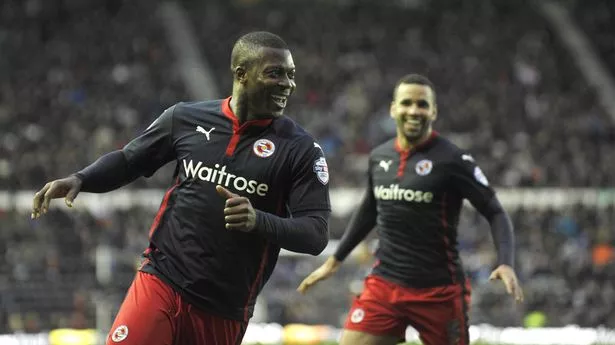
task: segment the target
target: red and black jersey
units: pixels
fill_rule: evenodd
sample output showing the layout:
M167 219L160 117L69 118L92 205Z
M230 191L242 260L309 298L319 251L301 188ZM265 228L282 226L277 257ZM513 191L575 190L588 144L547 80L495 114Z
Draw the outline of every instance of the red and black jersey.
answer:
M143 134L129 143L123 150L131 170L136 170L146 177L168 162L176 161L176 183L166 193L150 230L150 245L145 254L148 260L141 270L155 274L169 284L192 304L205 310L231 319L246 320L251 316L257 295L270 276L277 260L280 246L255 232L247 233L225 229L223 209L226 201L215 191L216 185L221 185L233 192L249 198L255 209L286 218L312 211L330 212L327 164L321 149L307 132L287 117L246 122L241 125L229 106L230 98L222 100L186 103L179 103L166 110Z
M374 149L370 154L368 190L358 211L358 226L369 230L376 226L379 238L379 244L376 254L377 262L372 273L403 285L413 287L427 287L451 284L463 280L463 273L457 248L457 228L463 200L467 199L480 211L485 209L494 196L494 191L472 157L449 141L434 132L426 142L409 151L401 150L395 138ZM338 249L336 257L342 260L360 239L344 239L343 248ZM354 236L365 237L358 232Z

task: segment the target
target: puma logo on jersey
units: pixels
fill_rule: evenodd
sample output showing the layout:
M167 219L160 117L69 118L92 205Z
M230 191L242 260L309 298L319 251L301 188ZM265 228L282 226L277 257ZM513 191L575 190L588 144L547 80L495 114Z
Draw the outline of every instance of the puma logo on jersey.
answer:
M404 200L409 202L426 203L432 203L434 196L432 192L427 192L416 190L400 188L398 184L392 184L389 186L382 186L382 185L374 187L374 195L376 199L383 200Z
M461 158L463 158L461 159L467 161L471 162L475 162L474 158L471 155L467 154L462 154Z
M379 166L383 168L384 171L388 172L389 169L391 164L392 164L392 160L388 160L388 161L381 160L379 163Z
M207 141L211 140L210 139L210 134L215 128L216 127L212 127L209 131L206 131L203 127L199 126L197 126L196 129L196 131L202 133L206 135Z

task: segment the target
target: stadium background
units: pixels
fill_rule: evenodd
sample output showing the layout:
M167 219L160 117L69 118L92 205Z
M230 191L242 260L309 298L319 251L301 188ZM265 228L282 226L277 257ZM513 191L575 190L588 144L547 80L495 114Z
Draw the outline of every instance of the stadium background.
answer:
M364 182L367 152L395 132L387 110L393 85L400 76L409 72L425 73L437 86L440 115L436 128L472 153L497 189L517 228L517 269L526 293L526 303L518 307L505 296L502 286L486 282L496 258L487 224L471 208L463 211L459 245L473 288L471 321L482 340L542 344L590 344L607 329L615 329L615 188L615 159L611 159L615 138L615 2L600 0L567 1L477 0L200 0L169 2L144 0L5 0L0 1L0 335L0 344L19 344L16 334L33 343L70 343L65 335L90 337L92 330L106 331L132 278L163 190L171 183L172 164L156 174L108 195L81 194L71 212L59 207L37 222L29 219L31 196L45 181L67 175L106 152L117 149L143 130L162 110L180 100L220 98L230 94L229 54L233 41L244 32L263 29L281 34L291 46L297 67L297 90L286 112L316 135L328 158L334 210L329 251L335 247ZM335 277L315 288L307 297L294 292L301 279L324 260L326 253L314 258L285 253L260 298L249 339L275 342L296 337L334 340L353 294L361 289L361 280L372 264L373 234ZM580 326L547 333L528 333L534 327L561 327ZM506 331L523 331L525 335L504 337ZM491 329L497 336L484 338ZM301 325L325 325L301 329Z

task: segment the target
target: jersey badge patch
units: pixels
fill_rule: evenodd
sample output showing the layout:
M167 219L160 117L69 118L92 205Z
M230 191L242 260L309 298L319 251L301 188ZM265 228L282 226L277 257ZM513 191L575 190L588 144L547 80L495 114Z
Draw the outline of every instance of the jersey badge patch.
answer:
M258 157L265 158L269 157L273 154L275 150L275 146L273 142L271 140L265 139L259 139L254 143L253 150L254 154L258 156Z
M486 177L483 173L480 167L476 166L474 169L474 176L476 180L480 183L485 186L489 186L489 183Z
M328 167L325 157L321 157L314 162L313 170L315 173L318 179L321 183L325 185L327 184L329 180L329 176Z
M118 343L126 339L128 335L128 327L125 325L121 325L116 328L111 337L111 341Z
M418 175L422 176L426 176L427 175L432 171L433 165L432 161L430 160L425 159L418 162L415 167L415 171Z
M359 323L364 320L365 314L365 313L363 309L359 308L356 308L352 313L350 318L352 323Z

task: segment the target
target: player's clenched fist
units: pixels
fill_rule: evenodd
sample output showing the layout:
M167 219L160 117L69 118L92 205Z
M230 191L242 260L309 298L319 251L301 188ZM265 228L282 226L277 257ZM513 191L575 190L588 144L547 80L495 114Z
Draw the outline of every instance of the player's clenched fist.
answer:
M48 183L39 191L34 196L31 217L33 219L37 218L44 214L48 211L51 199L60 198L65 197L65 202L68 207L72 207L72 203L81 189L81 179L75 176L69 176L69 177L53 181Z
M256 213L248 198L240 196L231 192L222 186L216 186L216 192L226 199L225 208L224 207L225 225L226 229L232 230L236 230L245 232L249 232L253 230L256 224Z
M318 282L322 280L326 279L335 273L338 269L341 264L341 262L337 260L333 256L328 258L326 262L314 271L307 277L303 280L297 289L297 291L301 293L305 293L310 287L314 285Z

